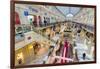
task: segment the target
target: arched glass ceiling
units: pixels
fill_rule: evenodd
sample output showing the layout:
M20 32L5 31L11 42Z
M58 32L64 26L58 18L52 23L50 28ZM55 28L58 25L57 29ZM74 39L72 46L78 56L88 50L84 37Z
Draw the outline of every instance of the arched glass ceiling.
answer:
M66 17L73 17L73 14L67 14Z
M79 7L67 7L63 6L65 7L60 6L56 6L56 8L60 11L66 16L70 14L74 16L75 15L79 12L81 8Z

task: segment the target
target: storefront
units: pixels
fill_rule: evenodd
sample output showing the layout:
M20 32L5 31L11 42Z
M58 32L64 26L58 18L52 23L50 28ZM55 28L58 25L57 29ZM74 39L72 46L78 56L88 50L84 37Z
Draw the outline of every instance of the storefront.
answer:
M46 41L42 41L38 42L37 41L33 41L33 42L15 51L15 64L17 65L21 65L30 63L31 61L35 61L36 60L46 53L48 50L50 46L50 42Z
M17 65L21 64L25 64L29 62L34 59L34 50L32 42L31 44L27 45L22 48L19 49L15 51L15 64Z

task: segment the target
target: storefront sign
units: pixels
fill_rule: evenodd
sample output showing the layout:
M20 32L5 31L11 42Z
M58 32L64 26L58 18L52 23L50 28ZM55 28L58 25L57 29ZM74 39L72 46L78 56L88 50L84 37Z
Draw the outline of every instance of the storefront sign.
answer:
M24 11L24 15L27 16L28 16L28 11Z

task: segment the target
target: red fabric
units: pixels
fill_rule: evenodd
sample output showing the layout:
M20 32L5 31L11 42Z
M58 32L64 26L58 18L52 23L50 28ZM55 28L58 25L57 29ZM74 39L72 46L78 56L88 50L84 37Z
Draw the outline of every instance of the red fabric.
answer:
M62 51L62 57L64 57L66 58L68 53L68 42L66 40L64 43L63 53ZM67 61L68 60L63 60L62 58L61 63L66 63ZM65 47L66 48L66 52L65 49ZM64 52L65 51L65 54ZM65 55L66 56L64 56L64 55Z
M15 24L20 24L20 20L19 15L16 11L15 13Z

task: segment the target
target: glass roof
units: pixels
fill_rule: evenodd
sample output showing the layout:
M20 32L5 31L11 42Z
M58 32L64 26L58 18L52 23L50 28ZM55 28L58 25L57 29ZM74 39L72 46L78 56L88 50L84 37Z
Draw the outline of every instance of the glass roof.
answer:
M80 10L82 8L78 7L68 7L56 6L56 8L60 11L66 16L69 14L72 14L73 16L77 14Z

